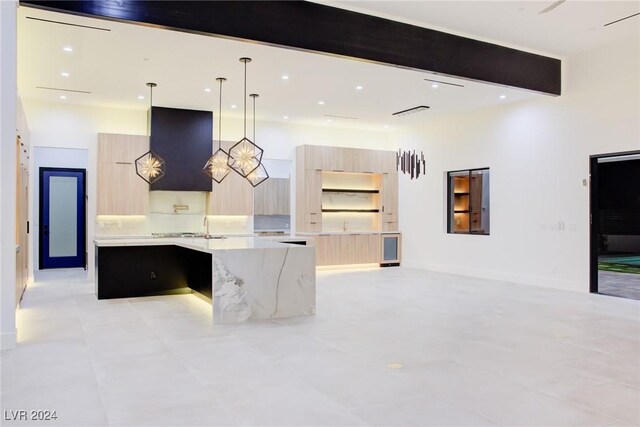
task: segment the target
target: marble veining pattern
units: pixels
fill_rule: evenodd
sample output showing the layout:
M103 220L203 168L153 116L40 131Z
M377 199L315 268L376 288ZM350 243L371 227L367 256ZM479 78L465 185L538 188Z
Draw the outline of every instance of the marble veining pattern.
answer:
M281 248L222 251L215 251L213 255L214 259L213 308L214 322L223 323L233 323L251 320L277 318L315 314L315 251L310 247Z

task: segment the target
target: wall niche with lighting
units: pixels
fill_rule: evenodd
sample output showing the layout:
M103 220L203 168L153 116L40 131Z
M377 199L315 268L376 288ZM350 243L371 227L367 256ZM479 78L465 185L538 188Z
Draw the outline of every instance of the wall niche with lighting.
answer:
M448 233L457 234L467 234L490 235L490 168L475 169L452 171L447 173L448 211L448 222L447 227Z
M380 196L381 192L382 174L370 173L358 173L322 171L322 202L321 206L323 231L328 232L351 231L379 231L381 227L380 217L381 207L381 201Z
M397 153L388 151L325 146L302 145L296 148L296 226L297 232L314 233L361 232L385 232L398 230L397 213L398 209L396 157Z

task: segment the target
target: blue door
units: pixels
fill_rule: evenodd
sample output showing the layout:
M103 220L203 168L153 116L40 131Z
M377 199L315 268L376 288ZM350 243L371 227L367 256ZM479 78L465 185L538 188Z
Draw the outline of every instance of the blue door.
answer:
M39 232L40 254L40 269L59 268L85 267L85 236L86 232L85 193L85 169L40 168L40 227Z

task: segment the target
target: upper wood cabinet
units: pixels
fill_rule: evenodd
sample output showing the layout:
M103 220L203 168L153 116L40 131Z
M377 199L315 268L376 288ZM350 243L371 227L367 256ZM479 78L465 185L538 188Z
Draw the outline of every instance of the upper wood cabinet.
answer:
M254 189L254 215L290 215L290 180L286 178L269 178Z
M298 166L302 166L303 169L314 170L352 172L369 173L396 172L396 153L392 151L386 151L328 146L321 146L305 145L296 147L298 152L297 159Z
M148 197L149 187L147 183L136 174L135 165L135 160L149 150L149 138L145 136L110 134L98 134L98 169L97 192L97 215L146 215L148 208Z
M253 215L254 189L250 183L236 172L231 171L225 179L220 184L213 182L213 186L212 191L208 194L207 215ZM263 185L270 180L268 180L260 185Z

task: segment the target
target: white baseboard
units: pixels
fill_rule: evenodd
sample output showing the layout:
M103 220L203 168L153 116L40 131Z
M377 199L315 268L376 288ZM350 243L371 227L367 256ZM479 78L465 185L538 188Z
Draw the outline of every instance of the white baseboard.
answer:
M4 332L0 334L0 346L1 350L9 350L15 348L17 343L17 331L15 330L12 332Z
M506 272L468 268L456 266L429 263L418 261L403 261L403 266L413 268L437 272L495 280L548 288L585 293L589 293L589 283L582 283L578 281L572 281L546 277L539 277L516 274Z

